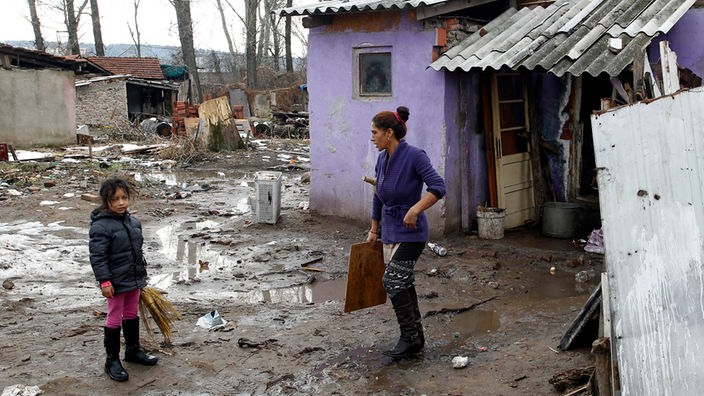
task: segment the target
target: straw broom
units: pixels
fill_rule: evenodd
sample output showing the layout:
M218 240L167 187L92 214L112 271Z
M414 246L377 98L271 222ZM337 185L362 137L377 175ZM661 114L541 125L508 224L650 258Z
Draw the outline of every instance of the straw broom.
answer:
M143 322L150 338L153 340L151 324L146 315L148 311L151 317L157 325L164 338L164 344L170 345L175 320L179 320L181 316L179 312L175 309L172 303L168 301L160 291L152 287L146 286L141 290L139 306L140 317L144 318Z

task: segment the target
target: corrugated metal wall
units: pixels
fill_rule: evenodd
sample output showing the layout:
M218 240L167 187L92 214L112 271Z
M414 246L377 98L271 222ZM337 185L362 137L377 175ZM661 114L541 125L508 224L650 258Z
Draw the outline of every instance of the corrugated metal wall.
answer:
M592 116L596 163L599 170L599 189L612 315L612 341L618 360L622 395L699 395L704 387L704 267L702 231L704 221L704 89L699 89L662 98L650 103L641 103Z

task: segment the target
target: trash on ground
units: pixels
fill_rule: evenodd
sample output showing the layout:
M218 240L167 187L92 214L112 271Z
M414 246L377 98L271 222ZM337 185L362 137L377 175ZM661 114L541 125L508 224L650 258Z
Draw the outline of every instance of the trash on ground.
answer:
M582 270L575 274L575 281L581 283L585 283L590 281L590 280L595 278L596 276L595 272L592 270Z
M8 386L3 389L2 396L34 396L42 394L44 392L37 386L30 386L19 384L15 384L17 385Z
M267 344L272 343L277 341L277 339L268 339L264 341L255 341L245 338L239 338L237 342L239 347L244 348L257 348L262 346L266 346Z
M447 249L435 243L428 243L428 247L435 253L440 256L446 256L447 254Z
M458 369L464 368L468 366L469 362L469 358L464 356L457 356L452 359L452 362L453 368Z
M591 253L604 254L605 250L604 251L603 235L603 231L600 227L600 229L592 231L589 236L586 244L584 250Z
M228 322L222 318L217 310L214 310L209 313L199 318L197 322L197 326L211 330L219 329L225 326Z

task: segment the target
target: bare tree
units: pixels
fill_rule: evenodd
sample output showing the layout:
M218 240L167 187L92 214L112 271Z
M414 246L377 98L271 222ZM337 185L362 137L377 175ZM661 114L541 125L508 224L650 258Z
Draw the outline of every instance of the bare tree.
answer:
M68 38L68 50L70 54L79 55L80 53L80 46L78 38L78 28L80 21L80 17L88 4L88 0L84 0L79 6L76 12L74 0L62 0L60 4L53 7L61 11L64 17L64 22L67 28Z
M246 48L247 80L247 87L252 88L257 88L257 61L256 57L257 39L256 35L257 29L257 11L259 7L259 0L245 0L245 12L246 16L245 20L246 40Z
M176 12L179 35L184 61L189 70L194 88L195 100L198 103L202 102L203 96L197 66L194 45L193 33L190 6L190 0L169 0L174 7Z
M259 0L244 0L245 6L245 15L244 19L228 0L224 0L228 5L244 24L245 26L245 49L247 76L247 87L252 88L256 88L257 84L257 58L257 13L259 6Z
M36 0L28 0L29 9L30 9L31 22L33 27L35 39L35 48L40 51L45 51L46 49L42 35L41 31L41 27L39 19L36 8Z
M64 11L65 19L68 31L68 48L71 54L76 55L80 55L80 48L77 31L78 23L75 13L73 0L65 0L64 5L65 6Z
M291 43L292 27L291 20L291 16L287 15L285 18L285 33L284 31L285 49L286 71L289 73L293 73L293 63ZM292 7L292 0L286 0L286 7Z
M98 4L98 0L90 0L92 23L95 46L96 56L104 56L105 54L100 21L99 9Z
M134 8L134 29L130 26L129 22L127 23L129 32L132 39L135 45L137 58L141 58L141 39L138 22L138 9L140 4L140 0L134 0L133 4Z
M234 44L231 38L228 28L224 11L221 0L216 0L216 4L221 17L222 26L228 45L231 60L231 64L234 66L235 62L236 56L236 49ZM234 73L234 67L233 68Z
M224 11L221 0L216 0L218 10L220 14L224 33L227 41L230 54L234 57L236 53L236 49L234 44L231 38L228 28Z
M259 19L261 28L260 30L259 39L257 43L257 65L263 65L264 57L269 54L271 35L272 28L269 22L268 13L270 10L271 4L271 0L263 0L264 5L264 9L263 13L260 12Z

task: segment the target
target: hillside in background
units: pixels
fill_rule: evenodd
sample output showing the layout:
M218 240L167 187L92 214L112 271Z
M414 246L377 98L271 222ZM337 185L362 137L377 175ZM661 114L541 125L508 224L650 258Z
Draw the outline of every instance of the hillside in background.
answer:
M162 64L167 64L182 63L174 59L180 59L180 47L176 46L142 45L142 57L155 57L159 59ZM105 45L105 56L112 57L129 57L136 56L135 46L131 44L113 44L109 45ZM64 49L62 45L59 45L55 42L47 42L47 52L56 55L63 55ZM33 41L8 41L4 43L14 46L31 49L35 49ZM85 56L95 56L95 50L93 44L81 44L81 53ZM199 50L204 53L210 53L210 51Z

